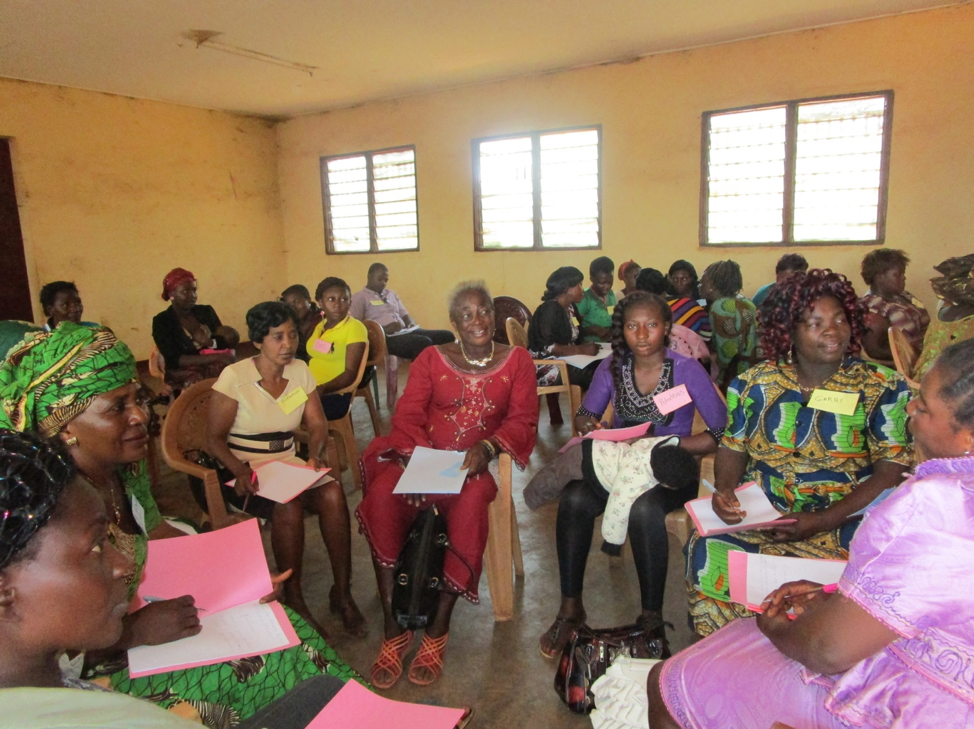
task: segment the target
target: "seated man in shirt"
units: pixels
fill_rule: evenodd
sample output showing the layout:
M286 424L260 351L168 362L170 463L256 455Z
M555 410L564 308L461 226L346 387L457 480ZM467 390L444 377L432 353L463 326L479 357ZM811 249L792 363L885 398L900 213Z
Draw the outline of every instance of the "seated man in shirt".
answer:
M370 320L377 322L385 329L387 348L390 355L412 360L420 354L426 347L454 342L454 336L452 332L444 330L428 330L419 328L411 318L403 304L394 292L386 288L389 278L388 268L380 263L374 263L369 267L366 287L352 296L349 312L352 317L361 321Z
M796 253L790 253L782 256L776 264L776 281L762 286L755 294L752 300L755 306L760 306L768 295L772 287L778 283L780 283L792 275L797 272L807 272L809 264L802 254Z
M576 304L582 334L585 342L610 342L612 316L612 311L616 303L616 298L612 290L613 278L615 266L612 260L605 256L599 256L590 263L589 273L591 286L585 290L582 301Z

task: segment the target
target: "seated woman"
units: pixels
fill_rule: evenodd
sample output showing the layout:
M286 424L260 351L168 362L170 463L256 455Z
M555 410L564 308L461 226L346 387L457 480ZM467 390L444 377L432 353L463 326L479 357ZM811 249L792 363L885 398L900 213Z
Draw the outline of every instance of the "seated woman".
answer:
M889 346L888 329L892 326L901 329L916 352L920 352L930 318L922 303L905 289L905 270L910 260L902 250L881 248L865 254L861 266L861 275L869 290L860 300L866 311L865 318L866 331L863 336L863 346L866 354L879 361L892 363L892 354Z
M87 326L98 327L96 323L81 321L84 309L77 287L73 282L61 281L55 281L44 285L41 290L39 298L44 314L47 318L43 328L48 331L57 327L61 321L69 321Z
M705 369L709 369L711 356L706 341L694 331L683 325L673 322L670 327L668 348L684 356L696 359ZM636 283L638 290L666 298L667 289L667 278L658 269L646 268L641 271Z
M762 343L768 359L734 380L728 390L728 425L716 457L714 510L729 525L743 519L733 490L750 480L759 484L782 517L796 521L768 531L746 531L704 538L693 532L687 547L691 621L696 632L705 636L735 618L752 615L744 607L728 602L727 553L732 550L807 558L846 559L849 543L859 523L857 514L901 480L912 458L906 427L906 407L910 394L903 377L888 368L860 360L861 311L852 286L843 275L816 269L796 274L773 289L761 309ZM821 392L843 394L855 410L812 402L812 396Z
M712 337L710 321L707 311L704 307L706 300L701 298L697 274L694 266L688 261L680 259L671 264L667 275L671 293L668 302L673 312L674 323L684 326L692 330L709 343Z
M963 257L949 258L934 268L943 275L930 280L932 287L942 303L925 336L921 353L914 369L913 378L918 380L923 377L943 350L952 344L974 338L974 279L971 274L974 269L974 253Z
M165 361L165 382L173 388L184 389L202 380L219 376L223 368L235 361L234 347L240 342L237 331L222 324L212 306L197 304L197 282L195 276L185 269L175 268L166 275L163 284L162 300L171 302L169 308L155 316L152 323L152 334L155 344Z
M970 656L974 655L974 606L961 586L972 584L974 570L966 556L974 550L971 515L974 511L974 353L974 340L949 347L923 380L919 397L909 402L910 426L919 451L931 459L920 464L911 478L866 515L849 548L849 562L834 594L809 581L784 584L767 598L765 612L753 620L739 620L654 668L649 677L650 725L653 729L769 727L776 721L795 727L913 729L918 726L951 729L974 726L974 695L970 679Z
M3 725L26 729L59 726L140 729L190 729L200 724L158 708L149 702L102 690L94 684L63 676L60 659L67 649L101 650L118 642L123 633L129 600L126 582L135 568L133 561L113 546L105 502L95 489L78 475L74 463L57 441L0 429L0 511L5 515L0 530L0 585L4 586L0 606L4 613L31 618L0 621L0 704L4 708ZM331 676L318 676L303 683L253 717L235 725L240 729L269 726L292 729L306 726L345 682Z
M355 380L363 357L367 357L368 343L368 331L363 323L349 315L351 292L345 281L336 277L327 277L319 283L315 295L322 317L309 338L305 350L310 358L309 365L317 385L317 391L327 419L337 420L347 415L354 393L332 394L351 385Z
M147 540L182 535L163 520L152 496L145 460L148 451L147 414L142 402L133 354L107 329L93 329L64 322L53 332L33 334L12 350L0 368L0 426L63 441L82 478L98 492L110 515L110 540L136 564L128 584L130 597L135 593L147 557ZM167 708L177 705L200 714L208 727L226 727L255 713L299 681L324 672L347 679L356 675L301 618L285 607L302 644L290 649L237 661L136 678L128 675L126 651L133 646L168 643L191 634L199 625L191 596L149 604L125 617L125 632L115 644L105 650L83 656L85 677L107 677L110 686L120 692L149 699Z
M624 283L624 286L620 292L618 299L620 300L636 290L635 281L641 270L640 265L631 259L619 265L617 275L618 279Z
M715 355L718 372L716 382L724 392L731 380L746 371L757 359L757 333L756 308L750 301L738 295L744 284L740 267L734 260L717 261L706 268L701 279L700 288L709 305L709 315L712 332L711 349Z
M330 612L341 614L345 630L358 637L366 633L365 621L351 595L350 518L344 492L336 480L308 490L288 503L277 503L258 496L259 480L253 471L271 460L305 465L305 461L295 456L294 431L302 423L310 434L307 465L318 471L324 464L321 456L327 440L327 422L315 392L316 382L307 365L294 357L298 346L298 325L293 309L280 302L265 302L250 309L246 315L250 340L258 349L258 355L226 367L213 387L207 425L207 451L235 476L233 504L271 522L271 542L278 571L293 573L284 585L284 601L321 633L303 597L304 510L317 514L322 537L330 558L334 581L329 597Z
M381 689L390 688L403 673L403 660L412 643L413 632L401 629L392 613L393 570L418 511L435 504L444 515L451 547L446 556L442 574L448 589L441 593L434 621L429 624L407 674L411 682L424 686L440 676L453 608L459 595L476 603L488 527L487 507L497 495L496 457L504 450L523 469L534 447L538 420L538 402L533 362L526 350L494 343L493 299L482 282L461 283L451 296L450 317L460 342L428 347L413 361L404 393L398 402L390 435L373 440L361 458L365 479L364 497L356 513L371 549L385 621L385 638L371 672L373 685ZM463 464L468 474L460 495L394 495L394 490L416 446L466 452Z
M568 266L558 269L550 275L546 283L546 290L542 297L542 304L534 311L528 330L528 349L533 359L545 359L575 355L586 355L593 356L599 352L599 345L593 342L582 342L578 325L575 320L572 307L581 301L584 294L581 284L584 277L579 269ZM586 390L599 363L594 362L586 368L568 367L570 383ZM560 384L559 370L552 366L538 366L537 371L537 386Z
M281 301L288 305L296 313L298 324L299 344L298 349L295 353L296 358L306 363L310 362L310 356L307 351L306 346L308 341L311 337L316 326L321 322L323 315L313 300L307 288L299 283L287 288L281 295Z
M625 427L648 422L652 423L648 436L676 435L689 453L699 456L715 452L727 419L725 406L706 372L696 361L666 349L672 315L664 298L637 291L618 303L613 314L613 357L603 360L575 420L579 432L586 433L603 426L599 423L610 403L615 407L612 427ZM542 469L525 489L525 500L532 509L561 493L557 521L557 544L562 600L556 619L540 640L541 655L555 658L569 639L572 631L587 619L582 600L583 579L596 517L605 511L612 487L642 477L651 456L648 440L625 443L587 440L572 447ZM697 496L698 479L691 476L686 483L654 488L637 497L629 512L628 531L639 580L642 605L641 620L657 642L658 655L669 655L661 613L667 568L668 544L664 516ZM684 385L693 401L663 415L654 397ZM709 431L691 436L695 408L699 410ZM623 469L616 465L621 455L630 459Z

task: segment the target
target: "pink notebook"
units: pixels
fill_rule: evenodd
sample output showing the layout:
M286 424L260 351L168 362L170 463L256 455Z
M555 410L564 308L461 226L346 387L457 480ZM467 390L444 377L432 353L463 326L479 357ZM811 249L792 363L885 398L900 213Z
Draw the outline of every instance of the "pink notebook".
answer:
M727 524L713 511L711 495L688 502L685 506L700 536L710 536L794 523L795 519L781 519L781 515L770 502L761 487L753 481L735 490L741 509L745 511L746 515L742 522L735 524Z
M584 436L571 438L558 452L563 453L570 447L585 440L598 440L618 442L632 438L640 437L646 434L651 424L651 422L645 423L625 428L604 428L592 431Z
M730 551L728 555L728 577L730 596L732 601L743 605L754 612L763 612L761 604L768 595L785 583L800 580L807 580L825 585L832 585L838 582L847 564L847 561L800 558L754 554L738 551Z
M464 713L463 709L456 709L394 701L373 693L354 680L350 680L307 727L311 729L453 729Z

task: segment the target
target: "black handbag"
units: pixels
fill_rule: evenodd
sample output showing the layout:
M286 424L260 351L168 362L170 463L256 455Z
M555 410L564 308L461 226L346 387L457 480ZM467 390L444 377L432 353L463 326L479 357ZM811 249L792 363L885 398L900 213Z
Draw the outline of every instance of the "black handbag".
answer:
M648 634L644 627L637 623L616 628L602 629L593 629L584 623L574 631L560 658L554 681L555 691L570 710L576 713L587 714L595 707L591 690L592 684L604 674L616 657L625 656L636 658L657 658L661 655L658 641Z
M448 541L445 519L435 504L419 513L410 530L395 567L392 600L392 610L394 618L401 627L411 630L425 627L435 617L442 581L443 567Z

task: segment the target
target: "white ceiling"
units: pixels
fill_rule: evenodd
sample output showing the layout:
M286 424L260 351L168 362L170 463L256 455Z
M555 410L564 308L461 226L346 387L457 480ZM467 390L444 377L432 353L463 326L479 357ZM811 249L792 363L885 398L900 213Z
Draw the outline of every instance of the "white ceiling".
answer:
M0 76L265 116L284 117L440 89L738 39L953 4L964 0L0 0ZM313 75L209 49L184 38L188 30L219 30L217 41L319 68Z

